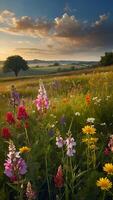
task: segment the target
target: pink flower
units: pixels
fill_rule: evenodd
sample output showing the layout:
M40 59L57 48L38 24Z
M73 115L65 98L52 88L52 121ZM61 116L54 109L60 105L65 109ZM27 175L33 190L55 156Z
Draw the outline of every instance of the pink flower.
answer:
M36 99L35 101L34 99L34 102L37 108L37 110L43 112L43 111L48 109L49 107L49 102L45 88L43 82L40 81L39 89L39 93Z
M4 164L5 168L5 169L4 173L9 177L11 181L14 181L20 179L22 175L24 175L27 171L27 166L23 158L20 157L19 152L16 152L16 150L15 146L11 140L9 143L9 151L7 155L7 159Z
M32 190L32 186L30 182L28 182L27 185L26 192L26 196L28 200L32 200L36 199L36 195L34 191Z

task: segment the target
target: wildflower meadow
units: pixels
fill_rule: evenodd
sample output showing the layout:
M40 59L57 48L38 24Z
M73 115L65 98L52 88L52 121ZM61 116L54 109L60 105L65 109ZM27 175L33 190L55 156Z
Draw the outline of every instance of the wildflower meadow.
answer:
M40 79L38 77L14 78L4 78L0 80L0 144L1 148L0 155L0 200L87 200L113 200L113 80L113 72L96 72L98 73L65 76L47 77Z

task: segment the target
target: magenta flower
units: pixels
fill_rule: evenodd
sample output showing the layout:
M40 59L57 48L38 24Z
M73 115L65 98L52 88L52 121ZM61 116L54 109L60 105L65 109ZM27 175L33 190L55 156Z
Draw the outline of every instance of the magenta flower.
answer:
M43 82L40 81L39 89L39 93L36 99L35 101L34 99L34 102L36 106L38 111L42 111L43 113L43 111L48 109L49 107L49 102L45 88Z
M23 174L24 175L27 171L27 166L23 158L20 157L19 152L16 152L16 150L15 146L11 140L9 143L9 151L7 155L7 159L4 164L5 168L5 171L4 172L6 175L7 176L12 180L19 180Z

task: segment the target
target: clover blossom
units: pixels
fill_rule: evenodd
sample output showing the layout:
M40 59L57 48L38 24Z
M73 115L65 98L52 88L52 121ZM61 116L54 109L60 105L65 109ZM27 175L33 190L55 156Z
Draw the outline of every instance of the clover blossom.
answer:
M44 85L42 81L40 81L39 88L39 92L37 97L35 101L34 99L34 102L36 106L38 111L42 111L43 113L43 111L48 109L49 107L49 102L46 91Z
M21 176L25 174L27 171L27 166L23 158L20 157L20 152L17 152L14 144L11 140L9 143L9 151L7 155L7 159L4 164L5 168L4 174L5 173L10 179L11 180L20 180Z

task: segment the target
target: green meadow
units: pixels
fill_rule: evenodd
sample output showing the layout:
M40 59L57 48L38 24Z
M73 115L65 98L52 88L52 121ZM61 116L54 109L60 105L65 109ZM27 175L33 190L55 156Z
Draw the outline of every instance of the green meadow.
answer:
M62 200L90 200L102 200L104 195L104 199L112 199L112 190L108 182L105 189L96 185L98 179L107 177L111 184L113 170L109 175L109 170L104 172L103 167L106 163L112 163L112 151L111 146L108 149L108 144L110 137L113 133L113 74L112 67L108 67L104 68L97 68L92 71L85 70L73 73L41 76L21 76L17 78L13 77L5 77L0 79L0 129L1 133L0 142L1 147L0 160L0 193L2 200L17 199L21 200L27 199L25 193L28 181L32 182L32 187L35 192L35 196L34 199L44 200L46 199L51 200L55 199ZM11 139L15 145L18 152L19 148L25 146L29 147L31 150L22 154L21 155L27 163L27 173L18 180L12 182L4 173L4 163L7 157L8 149L8 143ZM11 87L13 84L20 95L21 102L23 102L29 117L27 118L28 127L25 129L25 121L17 120L18 106L14 108L10 103ZM42 80L49 100L49 107L46 111L40 112L37 109L34 102L39 92L39 83L40 79ZM60 136L63 138L73 137L76 143L74 156L70 157L66 156L66 147L60 148L56 145L56 138ZM12 112L15 118L15 124L9 124L6 120L6 116L7 112ZM3 137L2 131L5 126L10 130L11 134L10 138L7 139ZM87 126L94 127L96 131L88 135L88 132L84 133L82 128ZM59 180L59 176L55 179L59 165L62 167ZM83 142L83 140L89 141L94 139L98 142ZM89 122L87 118L94 118L93 122ZM107 147L109 152L108 155L105 151ZM61 181L61 185L57 184Z

